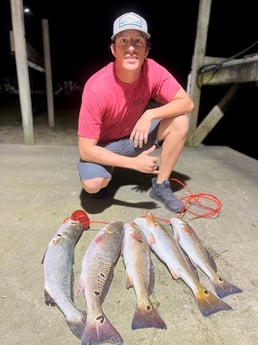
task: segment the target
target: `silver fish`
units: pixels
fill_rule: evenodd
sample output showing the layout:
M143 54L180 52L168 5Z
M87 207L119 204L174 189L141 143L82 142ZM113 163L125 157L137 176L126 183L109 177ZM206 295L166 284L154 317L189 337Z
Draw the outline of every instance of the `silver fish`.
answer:
M73 299L73 274L74 252L74 248L81 235L85 228L80 222L69 219L59 228L49 243L41 262L44 266L44 281L45 301L46 305L57 306L64 316L73 334L80 339L83 332L86 319L86 312L78 309L75 305Z
M141 230L135 225L127 223L124 226L125 231L122 249L122 254L126 270L126 287L128 288L133 287L137 298L137 303L131 325L132 329L147 328L152 327L166 329L166 325L157 312L151 302L149 297L152 293L154 285L154 266L151 257L151 250L145 237Z
M202 315L206 317L219 311L233 309L229 305L206 289L200 282L197 272L190 264L182 250L170 231L165 228L162 224L155 220L155 218L151 212L147 212L145 217L135 218L134 222L141 228L147 239L149 244L160 260L164 262L168 268L173 278L177 280L177 279L181 278L192 291Z
M197 234L194 230L189 224L178 218L171 218L170 221L173 230L174 236L179 243L182 248L188 256L195 267L199 267L208 277L217 295L222 298L229 295L242 292L242 290L236 286L230 283L221 277L217 272L217 267L215 261L211 255L203 245L200 239Z
M105 343L109 343L119 345L123 345L123 340L121 336L105 315L102 308L102 305L110 286L114 272L114 267L121 253L121 248L123 240L124 232L123 222L117 221L118 222L113 221L103 227L97 234L90 243L84 255L80 277L76 289L76 295L79 295L84 292L87 312L87 317L84 331L82 337L81 345L95 345Z

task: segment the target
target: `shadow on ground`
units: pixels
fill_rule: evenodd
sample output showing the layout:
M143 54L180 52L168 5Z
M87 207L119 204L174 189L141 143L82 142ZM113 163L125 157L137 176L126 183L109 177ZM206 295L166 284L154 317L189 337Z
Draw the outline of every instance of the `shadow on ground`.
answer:
M99 193L98 192L98 196L94 196L89 195L86 191L82 189L80 195L80 199L82 208L87 212L94 214L102 212L113 205L117 205L125 207L130 207L142 209L144 210L149 209L154 209L159 207L157 203L151 199L144 201L145 202L134 200L136 201L130 201L120 200L115 197L119 189L123 186L128 186L132 185L132 188L130 188L130 196L131 192L136 193L140 193L147 192L151 187L151 180L153 176L152 174L144 174L128 169L116 168L114 171L113 177L108 187ZM171 186L173 191L176 192L184 188L179 184L174 181L178 180L182 182L182 184L186 184L186 181L189 180L189 176L184 175L174 171L171 176Z

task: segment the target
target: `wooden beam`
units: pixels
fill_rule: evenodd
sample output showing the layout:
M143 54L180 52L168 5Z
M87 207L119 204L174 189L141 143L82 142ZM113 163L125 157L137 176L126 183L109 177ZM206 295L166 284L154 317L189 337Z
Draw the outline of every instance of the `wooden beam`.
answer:
M195 43L193 58L192 59L191 72L188 79L187 91L191 97L194 103L194 109L190 116L189 129L189 136L193 133L197 125L199 109L200 102L201 90L198 84L197 85L198 72L201 67L204 63L205 54L206 50L206 43L207 39L209 22L212 0L199 0L199 7L197 23L197 29Z
M28 62L28 66L40 72L44 72L44 64L43 59L40 54L36 51L36 49L31 46L27 41L26 44L27 56ZM9 33L10 41L10 48L12 53L15 54L14 39L13 31L11 29Z
M216 106L214 106L210 112L209 112L205 118L199 125L196 129L187 139L187 145L190 146L198 146L203 140L210 132L224 115L225 112L231 103L233 99L236 95L240 87L240 85L238 84L234 84L228 91Z
M21 0L11 0L11 5L12 23L14 35L13 36L13 42L15 53L16 68L17 72L18 80L19 96L21 109L24 139L25 144L34 144L33 116L32 111L31 95L29 78L29 74L27 60L27 55L25 38L24 21L23 4Z
M200 71L198 77L198 79L201 85L217 85L226 84L239 83L258 82L258 54L252 56L241 59L226 61L216 64L204 65Z
M54 109L53 91L52 78L51 59L50 52L49 33L48 20L43 18L42 22L43 42L44 54L45 68L46 86L47 94L48 116L48 120L50 128L55 126Z
M34 47L27 42L26 43L28 59L28 66L40 72L45 72L44 67L44 61L42 57Z

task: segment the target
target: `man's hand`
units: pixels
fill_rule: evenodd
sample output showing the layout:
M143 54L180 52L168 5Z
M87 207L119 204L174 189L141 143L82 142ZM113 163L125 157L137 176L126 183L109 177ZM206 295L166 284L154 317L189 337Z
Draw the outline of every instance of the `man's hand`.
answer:
M135 167L134 169L141 172L149 174L157 174L159 173L158 166L158 158L150 155L151 153L155 151L156 147L154 144L152 147L147 150L144 151L140 154L134 158L135 162Z
M135 125L134 128L131 133L130 137L130 141L133 141L134 143L134 147L137 148L137 147L142 148L144 144L146 144L148 140L148 136L149 130L151 126L151 120L149 116L144 116L145 114L144 112Z

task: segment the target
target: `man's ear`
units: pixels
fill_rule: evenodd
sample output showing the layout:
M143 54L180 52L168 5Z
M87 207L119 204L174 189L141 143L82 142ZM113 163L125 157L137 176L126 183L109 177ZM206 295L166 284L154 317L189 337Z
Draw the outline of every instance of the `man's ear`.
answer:
M110 48L110 50L113 56L116 57L115 49L114 44L115 43L111 43Z

